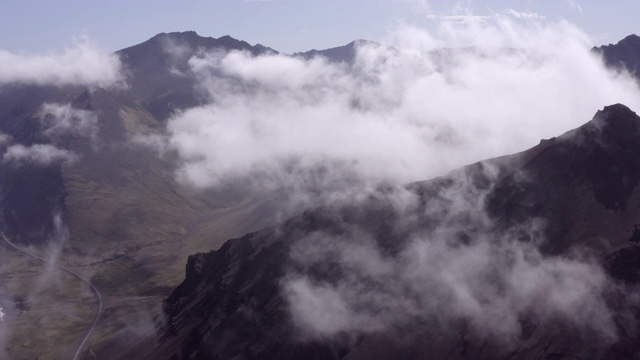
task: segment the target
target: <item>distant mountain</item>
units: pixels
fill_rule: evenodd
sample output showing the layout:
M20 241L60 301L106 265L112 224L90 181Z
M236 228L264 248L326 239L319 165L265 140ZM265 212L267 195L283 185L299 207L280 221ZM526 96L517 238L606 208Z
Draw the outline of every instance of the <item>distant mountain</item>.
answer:
M640 222L640 194L637 190L640 175L640 118L622 104L605 107L584 126L518 154L485 161L463 168L441 178L410 185L406 188L420 200L406 212L399 212L389 200L398 189L382 190L361 203L313 209L280 225L228 241L218 250L190 256L186 268L186 279L164 302L164 310L169 320L160 344L147 343L136 349L138 355L158 359L268 359L370 359L419 358L428 354L429 358L495 359L500 358L630 358L640 350L637 334L623 332L617 342L600 347L594 339L575 327L557 318L547 319L533 327L522 321L519 342L507 353L502 353L499 341L488 339L459 322L460 331L439 333L437 324L424 320L387 331L377 331L351 339L345 334L312 341L300 341L283 293L283 280L292 274L303 273L318 283L337 281L343 265L334 263L325 268L297 263L292 255L304 240L317 234L333 237L346 237L355 230L362 237L370 237L379 251L392 258L413 239L436 229L444 222L452 221L460 232L452 235L451 241L460 241L455 247L471 246L484 236L484 221L476 222L471 214L450 218L458 205L447 198L450 193L487 194L480 203L490 218L492 237L510 233L521 242L535 244L545 256L553 258L566 256L576 251L589 251L600 260L616 281L636 283L640 277L640 270L636 262L640 257L640 247L627 244L634 223ZM530 233L517 230L530 219L542 219L546 224L539 236L548 240L540 244ZM436 213L429 209L433 203L441 205ZM621 307L618 316L625 316Z
M613 68L626 69L637 78L640 79L640 37L634 34L633 34L626 37L615 44L604 45L599 47L594 47L593 51L601 54L607 65Z
M326 58L335 63L343 62L349 64L353 64L355 60L357 49L359 46L370 45L379 45L379 44L371 41L359 39L361 40L356 40L346 45L322 50L312 50L293 54L294 57L301 57L308 60L318 56L321 56Z
M198 105L204 101L197 92L194 85L194 79L188 76L181 76L179 72L188 72L189 67L188 60L195 55L212 51L219 51L226 52L234 50L248 52L255 56L269 53L278 54L275 50L258 44L253 46L244 41L237 40L227 35L219 38L203 37L192 31L185 32L161 33L142 43L116 52L121 58L126 67L131 70L129 97L143 100L147 102L147 110L159 120L165 120L173 111Z

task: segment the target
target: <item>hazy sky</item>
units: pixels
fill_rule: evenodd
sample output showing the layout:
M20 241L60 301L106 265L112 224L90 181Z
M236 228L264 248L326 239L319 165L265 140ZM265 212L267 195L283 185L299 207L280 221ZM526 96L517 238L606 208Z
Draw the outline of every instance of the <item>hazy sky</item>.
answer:
M260 43L287 53L315 48L319 49L342 45L359 38L381 41L392 27L400 23L407 23L427 27L439 17L451 15L470 15L485 16L511 9L523 13L535 14L550 20L565 19L577 25L592 36L595 44L615 42L627 35L637 32L640 2L635 0L619 0L612 2L597 0L488 0L484 1L404 0L207 0L175 1L163 0L7 0L0 3L0 49L13 51L39 52L62 48L73 42L74 37L87 36L100 46L110 50L115 50L139 43L160 32L195 30L201 35L216 37L228 34L253 44Z

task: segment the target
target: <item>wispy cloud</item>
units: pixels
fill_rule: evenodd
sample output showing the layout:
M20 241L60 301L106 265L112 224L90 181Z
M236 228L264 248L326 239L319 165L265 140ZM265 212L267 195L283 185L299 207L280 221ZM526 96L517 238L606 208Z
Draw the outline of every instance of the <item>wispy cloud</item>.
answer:
M95 139L98 131L98 117L95 113L91 111L73 108L70 104L46 103L42 105L41 110L44 116L41 121L45 129L44 134L53 139L69 134L75 136Z
M521 12L511 9L507 9L506 12L509 15L515 17L513 18L522 19L545 19L545 16L539 14L535 12Z
M70 151L58 148L50 144L37 144L30 146L25 146L21 144L16 144L8 147L2 157L3 161L11 163L17 166L20 166L24 164L48 165L56 162L67 161L73 161L77 160L78 156Z
M583 11L582 7L578 1L576 0L564 0L568 7L580 13L583 13Z

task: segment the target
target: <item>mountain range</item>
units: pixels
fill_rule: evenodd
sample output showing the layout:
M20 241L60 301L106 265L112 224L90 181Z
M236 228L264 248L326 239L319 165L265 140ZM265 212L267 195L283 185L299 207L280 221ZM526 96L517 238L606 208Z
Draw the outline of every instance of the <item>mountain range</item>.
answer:
M177 178L179 155L169 150L161 154L147 142L164 134L173 115L212 101L188 72L193 56L241 51L253 56L279 54L276 50L226 36L216 39L183 32L159 34L140 44L116 52L126 71L127 87L117 89L71 85L57 86L14 83L0 86L0 132L10 139L0 142L0 230L13 243L83 274L100 292L105 304L85 358L158 359L259 359L524 358L528 359L635 358L639 352L637 284L640 279L640 249L629 241L635 224L640 222L640 199L636 190L640 177L640 118L624 104L613 104L600 110L582 126L519 153L478 162L433 179L403 185L383 184L367 190L357 201L334 201L315 207L282 211L275 205L287 194L244 191L236 183L213 189L196 189ZM0 251L2 276L8 280L0 285L0 305L12 330L10 341L1 344L10 358L63 358L75 351L95 309L93 294L69 277L6 246ZM633 34L616 44L593 48L611 69L625 69L639 80L640 40ZM359 46L379 45L360 39L342 47L292 54L291 58L320 59L352 66ZM58 157L11 161L10 151L57 148ZM48 122L64 116L74 125L63 131ZM545 294L533 293L525 284L541 284ZM40 332L38 347L29 334Z

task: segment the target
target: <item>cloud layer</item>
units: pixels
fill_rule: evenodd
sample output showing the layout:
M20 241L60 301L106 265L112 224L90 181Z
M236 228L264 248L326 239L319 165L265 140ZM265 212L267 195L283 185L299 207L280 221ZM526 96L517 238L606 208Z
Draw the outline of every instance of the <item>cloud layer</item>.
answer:
M508 15L499 15L482 22L454 23L443 21L433 33L410 26L397 29L388 39L396 48L371 44L359 46L354 65L332 63L320 58L306 60L279 55L254 56L240 52L201 54L190 59L191 73L199 80L199 87L210 96L210 104L175 113L168 123L168 146L177 151L183 161L179 174L183 179L202 188L243 181L268 189L287 187L309 192L314 186L335 185L354 177L363 182L404 182L428 178L477 160L519 151L534 145L541 139L558 135L589 120L596 110L608 104L620 102L639 109L640 95L636 83L626 74L615 73L605 68L597 55L591 53L588 37L571 24L516 19ZM315 182L299 181L318 168L327 169L324 180L314 172Z

